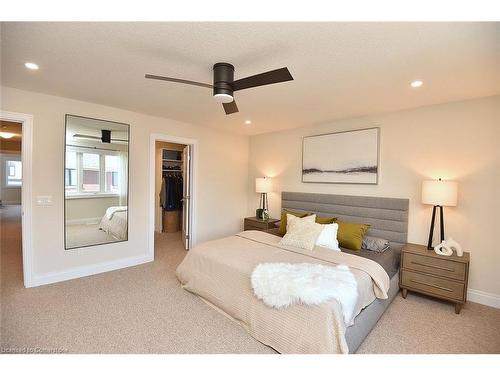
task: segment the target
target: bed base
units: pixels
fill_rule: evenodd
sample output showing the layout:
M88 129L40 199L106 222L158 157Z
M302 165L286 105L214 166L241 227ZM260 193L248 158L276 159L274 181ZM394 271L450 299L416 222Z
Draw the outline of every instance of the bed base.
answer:
M388 291L388 298L384 300L382 299L376 299L359 313L354 320L354 325L347 328L345 335L347 344L349 349L349 353L355 353L381 317L397 295L400 289L399 286L399 270L390 280L390 287Z

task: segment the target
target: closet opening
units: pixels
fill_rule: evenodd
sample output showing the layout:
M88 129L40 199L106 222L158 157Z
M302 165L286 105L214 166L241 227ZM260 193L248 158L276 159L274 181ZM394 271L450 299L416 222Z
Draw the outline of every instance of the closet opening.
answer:
M185 250L189 250L192 244L191 225L192 220L191 215L192 205L191 201L192 167L192 160L191 155L193 147L189 144L177 143L155 140L155 223L154 227L155 233L155 243L160 242L161 248L166 250L182 246Z

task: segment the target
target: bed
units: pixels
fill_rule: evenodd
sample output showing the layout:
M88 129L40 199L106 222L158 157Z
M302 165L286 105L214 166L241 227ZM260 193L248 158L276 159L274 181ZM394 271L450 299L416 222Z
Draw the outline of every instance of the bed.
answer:
M282 208L305 212L312 212L322 216L335 216L342 220L372 224L368 234L389 239L392 248L381 254L366 252L351 253L344 248L341 253L314 249L314 256L309 252L293 248L284 248L278 244L280 238L270 233L248 231L229 237L200 244L190 251L176 271L183 288L199 296L208 303L239 323L256 339L282 353L354 353L371 330L398 292L399 264L400 249L407 240L408 200L404 199L282 192ZM356 276L359 297L353 326L343 325L339 316L339 306L335 300L316 306L298 304L282 309L270 308L254 296L250 283L250 275L255 266L265 262L313 263L326 264L347 264Z
M99 229L103 231L117 240L122 241L127 239L128 225L128 210L127 206L115 206L107 208L105 215L102 218L99 225Z

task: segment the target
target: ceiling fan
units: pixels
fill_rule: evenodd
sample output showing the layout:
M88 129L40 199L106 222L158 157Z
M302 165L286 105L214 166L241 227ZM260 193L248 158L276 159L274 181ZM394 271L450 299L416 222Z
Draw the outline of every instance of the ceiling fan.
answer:
M213 84L210 84L187 80L148 74L145 75L145 78L188 84L213 89L213 95L214 99L222 104L226 114L227 115L238 112L238 108L234 99L234 92L250 88L288 81L293 80L292 75L286 67L235 80L234 79L234 66L228 63L220 62L213 65Z
M99 140L103 143L120 143L118 142L128 143L128 140L126 139L111 138L111 131L102 129L101 132L101 137L82 134L74 134L73 137L75 138L79 138L95 140Z

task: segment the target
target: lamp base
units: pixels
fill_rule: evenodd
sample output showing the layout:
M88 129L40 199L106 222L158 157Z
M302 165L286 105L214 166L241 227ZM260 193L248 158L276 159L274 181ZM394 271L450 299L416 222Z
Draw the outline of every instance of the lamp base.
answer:
M256 210L256 217L262 220L267 220L269 216L268 215L268 206L267 193L261 193L260 202L260 208Z
M431 222L427 248L429 250L433 250L434 248L432 245L433 236L434 230L435 219L436 213L436 209L439 208L440 214L440 233L441 243L444 239L444 221L443 206L435 205L433 208Z

